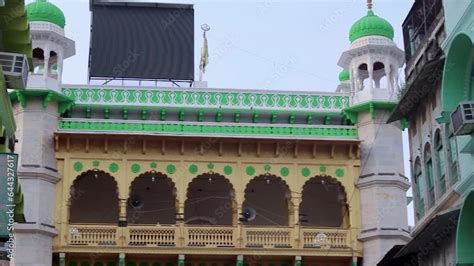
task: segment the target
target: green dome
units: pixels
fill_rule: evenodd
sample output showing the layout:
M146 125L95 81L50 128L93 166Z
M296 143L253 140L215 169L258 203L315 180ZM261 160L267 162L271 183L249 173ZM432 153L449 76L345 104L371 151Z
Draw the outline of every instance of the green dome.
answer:
M55 5L51 3L46 0L37 0L31 3L26 6L27 12L28 21L32 22L33 21L49 22L57 25L63 29L65 25L65 17L63 12Z
M350 79L350 75L348 70L344 69L339 73L339 80L340 82L347 81Z
M352 42L362 37L369 36L383 36L393 40L394 34L394 30L391 24L383 18L376 16L372 10L368 10L367 16L363 17L354 23L350 30L349 37L350 41Z

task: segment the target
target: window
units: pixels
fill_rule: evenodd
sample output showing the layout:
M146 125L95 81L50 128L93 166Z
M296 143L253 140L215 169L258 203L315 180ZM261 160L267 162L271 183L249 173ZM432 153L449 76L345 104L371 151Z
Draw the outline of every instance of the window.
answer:
M433 172L433 164L431 154L431 147L429 143L428 142L425 146L424 152L425 172L426 182L428 189L428 206L431 208L434 204L435 195L434 191Z
M440 130L438 129L435 134L435 144L437 173L439 182L438 183L438 187L439 195L443 195L445 193L446 189L445 178L446 174L445 167L445 161L444 156L443 145Z
M456 183L458 179L457 166L457 157L456 140L451 128L450 124L446 125L446 129L448 138L448 149L449 149L448 153L449 173L449 180L451 185L455 184Z
M418 157L415 161L414 171L414 185L415 207L415 213L418 221L420 218L424 216L424 189L423 184L421 167L420 160Z

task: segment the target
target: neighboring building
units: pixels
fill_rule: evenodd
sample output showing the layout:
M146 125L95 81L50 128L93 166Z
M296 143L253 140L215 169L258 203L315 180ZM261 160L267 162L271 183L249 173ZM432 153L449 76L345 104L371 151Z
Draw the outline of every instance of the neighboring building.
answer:
M471 191L474 187L473 127L474 99L473 48L474 2L467 1L419 0L415 2L403 25L407 63L406 72L406 85L399 104L390 117L389 122L399 120L409 127L410 155L415 212L415 227L412 233L413 240L404 247L396 247L381 265L473 265L474 255L471 242L474 237L474 195ZM463 118L457 107L461 104L465 112ZM458 115L451 118L453 111Z
M9 233L6 225L9 219L5 205L11 204L8 199L8 179L4 174L6 166L4 164L6 155L4 153L15 153L15 133L16 127L12 107L7 89L17 90L21 90L25 89L29 68L28 60L31 64L31 38L25 8L24 1L14 0L5 0L0 5L0 102L0 149L2 164L0 171L0 204L1 208L0 221L1 226L0 231L0 265L8 254L6 247L9 243ZM19 183L15 179L15 193L14 200L15 205L14 218L15 222L20 222L24 221L23 212L23 196Z
M394 28L370 9L350 30L350 48L342 54L338 64L345 69L340 76L341 84L335 93L191 88L66 85L61 83L63 60L75 54L73 41L64 36L65 17L61 10L46 0L38 0L27 6L33 40L33 72L27 89L11 95L17 119L20 156L19 177L26 193L25 212L27 223L17 227L16 265L135 265L201 265L375 265L393 245L403 245L410 239L405 205L408 180L403 175L402 130L399 124L385 124L386 118L397 104L398 72L404 63L404 54L393 41Z

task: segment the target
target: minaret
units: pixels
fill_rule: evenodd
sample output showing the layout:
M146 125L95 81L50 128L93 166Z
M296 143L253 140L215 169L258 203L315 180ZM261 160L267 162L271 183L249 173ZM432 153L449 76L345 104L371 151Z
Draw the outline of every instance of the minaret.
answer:
M19 153L18 177L24 193L24 210L26 222L15 226L15 265L52 265L52 253L53 239L57 234L53 219L53 213L55 202L55 185L60 179L58 173L53 143L59 115L71 106L72 100L60 94L60 87L63 64L63 60L75 54L75 43L64 35L65 20L63 12L56 6L45 0L37 0L27 5L27 14L32 37L33 53L33 72L29 74L27 88L13 95L15 118L17 122L18 153Z
M368 13L352 25L349 36L350 48L341 55L338 65L349 71L350 89L352 101L351 107L344 110L344 114L358 127L359 137L361 141L361 158L360 175L356 185L360 192L360 196L362 227L358 238L363 244L364 250L363 265L376 265L393 245L404 244L410 239L408 229L406 203L406 192L409 187L408 179L404 176L402 135L402 131L399 125L386 123L390 113L397 104L398 80L398 73L404 62L404 54L393 41L394 30L390 23L374 14L371 1L368 1Z

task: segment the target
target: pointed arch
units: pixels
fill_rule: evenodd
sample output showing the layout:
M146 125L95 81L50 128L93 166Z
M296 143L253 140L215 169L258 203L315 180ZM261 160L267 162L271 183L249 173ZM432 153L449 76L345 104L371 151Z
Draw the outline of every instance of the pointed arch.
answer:
M361 91L368 87L370 81L366 80L369 78L369 68L367 63L362 63L358 65L358 75L357 79L359 83L358 86L359 86L359 90Z
M444 155L445 155L444 150L443 140L440 129L435 130L434 139L435 152L436 166L436 171L438 179L438 184L437 188L440 195L444 194L446 190L446 167Z
M388 78L386 75L385 65L384 63L379 61L375 61L372 67L374 75L375 88L385 88L385 89L389 87L387 82Z
M245 199L243 205L243 209L252 208L256 214L255 219L247 222L248 225L262 225L285 226L289 226L289 210L291 194L288 184L280 177L275 175L266 174L254 177L247 185L245 191Z
M172 180L166 175L160 172L150 171L137 176L132 182L129 188L129 197L127 201L127 220L129 224L176 224L176 187Z
M424 160L425 174L427 189L428 195L427 202L430 209L434 204L435 200L434 182L433 175L433 163L431 149L431 145L430 143L426 143L424 149Z
M424 183L422 179L422 172L420 156L415 159L415 163L413 168L414 178L413 177L414 185L415 207L415 213L417 220L421 219L424 215L425 204L424 187Z
M218 173L211 172L209 173L204 173L195 177L188 185L184 211L184 220L186 224L217 225L233 225L233 210L235 195L234 189L229 179Z
M302 194L302 200L299 207L301 217L304 218L301 222L302 225L322 227L346 227L349 225L348 220L348 216L347 195L344 186L336 179L329 176L316 176L311 178L304 184Z
M70 188L70 194L69 223L117 223L119 218L119 200L117 183L114 177L104 171L96 170L90 170L83 173L76 178Z
M42 74L44 70L44 60L45 58L44 51L42 48L36 47L32 50L33 69L33 73L36 74Z

